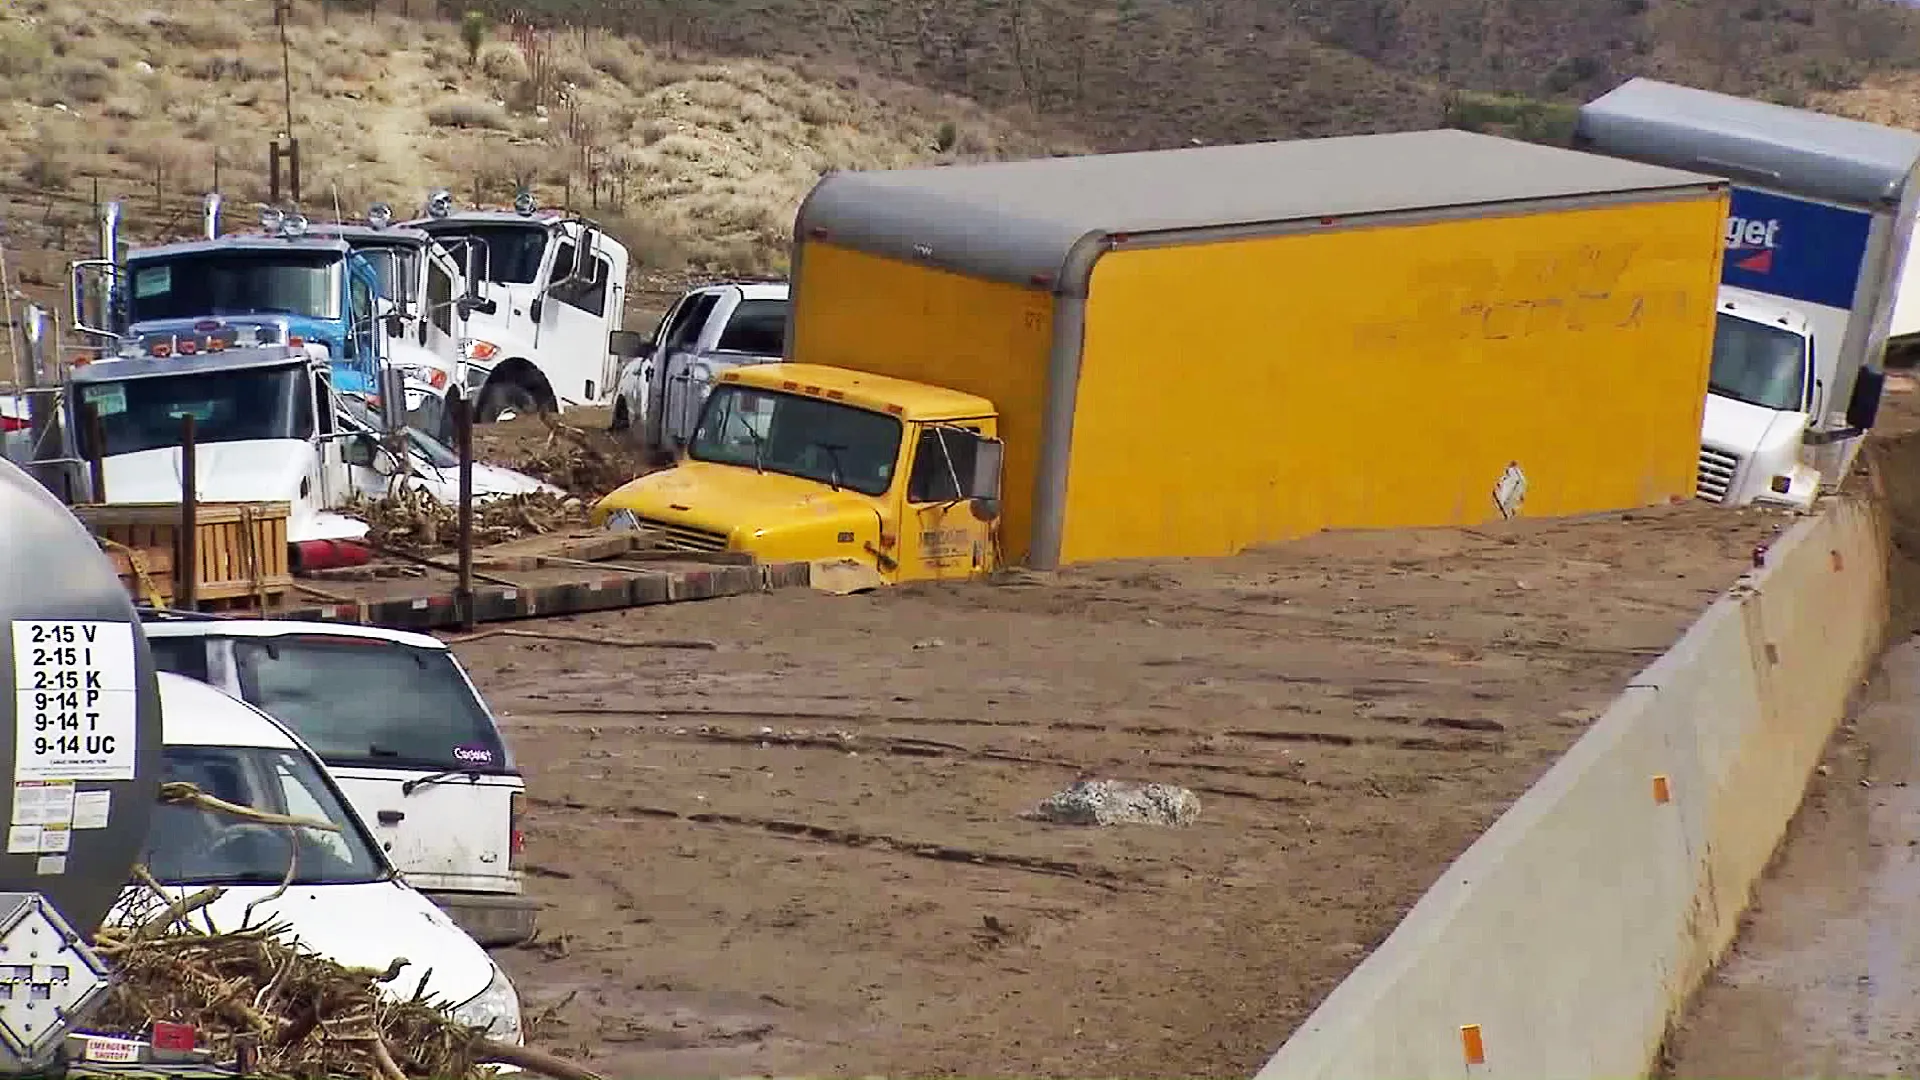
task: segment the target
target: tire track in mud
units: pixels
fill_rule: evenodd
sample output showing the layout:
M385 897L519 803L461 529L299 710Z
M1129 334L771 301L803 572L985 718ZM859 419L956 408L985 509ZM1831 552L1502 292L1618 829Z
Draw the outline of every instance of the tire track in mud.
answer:
M632 821L643 819L668 820L753 831L786 840L892 853L934 861L1069 878L1113 893L1126 887L1152 884L1145 876L1072 861L994 852L784 819L706 811L684 812L664 807L631 804L616 808L570 800L528 795L529 805L544 809L590 813L603 820Z

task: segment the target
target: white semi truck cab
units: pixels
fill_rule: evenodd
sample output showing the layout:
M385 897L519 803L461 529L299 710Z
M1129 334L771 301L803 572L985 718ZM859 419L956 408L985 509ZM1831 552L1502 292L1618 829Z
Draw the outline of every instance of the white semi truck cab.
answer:
M490 423L508 412L561 411L570 405L595 404L612 393L622 361L639 353L640 335L622 329L629 256L626 248L596 224L578 216L536 209L531 195L522 191L513 210L455 210L450 193L442 189L429 196L425 217L404 224L426 232L443 245L476 242L483 254L477 282L479 298L471 307L464 352L467 391L475 396L475 420Z
M198 330L142 334L127 341L118 354L74 366L68 376L67 423L82 457L101 459L105 503L177 503L183 498L182 439L184 417L195 421L197 499L210 502L289 502L288 539L298 563L305 542L362 539L369 529L364 522L332 511L351 498L350 476L343 458L328 361L257 328L208 320Z
M1803 314L1764 295L1723 287L1720 292L1716 335L1703 424L1697 488L1699 497L1713 502L1763 502L1803 508L1811 504L1820 489L1820 473L1801 460L1806 435L1824 405L1824 389L1815 366L1814 329Z
M1634 79L1582 108L1573 141L1577 148L1645 162L1727 176L1733 183L1718 299L1719 319L1703 420L1697 491L1699 498L1732 506L1770 504L1804 510L1845 476L1864 434L1874 423L1884 382L1884 357L1902 270L1920 203L1920 134L1646 79Z

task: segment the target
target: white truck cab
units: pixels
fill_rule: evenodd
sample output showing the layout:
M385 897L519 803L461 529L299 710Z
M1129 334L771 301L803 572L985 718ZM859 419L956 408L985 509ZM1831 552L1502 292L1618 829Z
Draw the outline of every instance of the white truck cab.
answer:
M406 878L484 944L509 944L529 939L534 930L538 906L524 896L518 858L525 783L490 711L450 649L432 636L354 625L150 613L143 628L158 669L195 678L267 712L299 735L323 760L375 837Z
M1842 481L1876 417L1885 378L1884 361L1899 282L1920 207L1920 133L1636 77L1581 108L1572 144L1578 149L1727 177L1731 190L1717 307L1720 315L1703 424L1696 494L1731 507L1767 502L1801 510Z
M329 362L272 326L209 319L184 332L150 332L128 340L120 353L71 367L68 377L68 428L82 457L101 458L105 503L178 503L183 496L181 443L184 417L195 419L197 498L211 502L289 502L288 537L297 555L303 542L360 539L368 533L366 523L332 511L351 496L350 477L339 444ZM101 446L93 447L86 412L97 417Z
M405 224L428 233L443 245L477 242L481 255L477 278L478 301L471 306L464 352L466 388L474 397L476 422L491 422L510 412L561 411L570 405L596 404L611 394L621 361L638 353L638 335L622 330L629 257L626 248L595 223L573 215L536 210L531 196L523 191L512 210L455 210L450 193L440 190L429 197L426 217Z
M218 932L283 920L293 941L341 965L384 970L397 959L406 963L383 987L390 996L406 999L418 992L501 1043L524 1044L522 1005L510 980L479 944L405 881L303 740L264 712L193 680L162 671L157 677L165 738L163 780L192 783L205 793L235 805L324 823L332 829L269 827L198 807L173 805L156 807L140 859L171 901L212 885L224 891L201 912ZM164 901L143 885L129 887L109 919L132 924Z
M1722 286L1703 424L1697 490L1699 497L1714 502L1774 504L1805 510L1820 491L1820 474L1801 460L1805 436L1824 406L1825 388L1815 365L1816 345L1813 326L1804 314L1772 297Z
M309 235L342 240L371 263L380 279L379 308L388 325L388 366L398 369L405 379L407 398L403 412L408 424L444 439L451 436L451 412L444 406L448 394L465 388L464 342L468 337L467 325L475 298L470 292L466 265L446 246L421 229L393 225L391 210L384 204L373 205L364 224L342 222L309 226ZM455 249L465 256L472 247L455 243Z

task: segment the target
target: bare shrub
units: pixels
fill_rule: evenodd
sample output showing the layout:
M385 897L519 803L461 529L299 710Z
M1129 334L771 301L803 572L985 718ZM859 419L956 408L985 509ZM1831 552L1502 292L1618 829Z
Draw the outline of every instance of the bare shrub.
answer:
M509 43L493 42L485 46L480 52L478 65L483 75L498 82L507 83L518 83L529 78L530 72L526 59L517 47Z
M429 123L436 127L490 130L506 130L510 125L508 116L504 109L491 102L465 98L450 98L429 106L425 113Z
M94 104L104 100L112 90L115 82L113 72L100 62L76 58L61 61L53 70L48 89L52 95L69 103Z

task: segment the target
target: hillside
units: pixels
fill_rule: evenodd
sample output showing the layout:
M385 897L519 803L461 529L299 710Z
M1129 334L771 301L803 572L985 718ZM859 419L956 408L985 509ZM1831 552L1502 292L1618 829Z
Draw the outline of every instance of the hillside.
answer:
M612 27L725 53L798 56L845 63L1080 129L1105 148L1139 147L1434 126L1443 118L1446 91L1461 90L1567 101L1585 100L1636 73L1796 103L1920 58L1920 11L1884 0L471 0L491 13L526 12L531 18Z
M512 37L496 27L472 51L455 24L295 0L288 29L294 131L302 143L304 208L313 216L358 215L372 200L389 200L402 215L414 212L432 187L445 184L464 197L507 203L518 184L531 183L543 202L591 210L626 239L647 267L770 270L781 259L796 204L823 171L1008 155L1029 156L1079 144L1036 135L958 98L816 63L798 67L765 61L684 59L610 33ZM85 247L92 188L124 199L136 234L173 234L197 225L197 198L217 182L240 216L266 196L267 147L286 126L279 37L270 0L175 0L149 5L90 0L17 0L0 8L0 124L16 136L0 147L0 186L15 249Z

